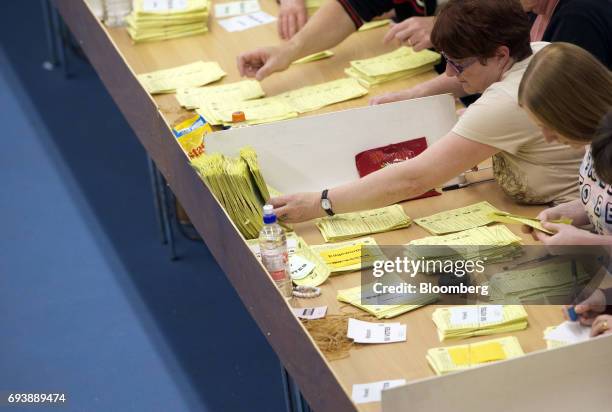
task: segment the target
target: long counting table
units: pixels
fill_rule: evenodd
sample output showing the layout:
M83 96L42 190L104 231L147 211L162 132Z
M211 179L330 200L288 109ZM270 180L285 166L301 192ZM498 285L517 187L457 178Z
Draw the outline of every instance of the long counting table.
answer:
M328 362L278 292L264 269L248 249L244 240L217 201L188 164L184 155L172 136L169 125L185 112L171 95L150 97L133 75L188 63L198 60L217 61L228 74L219 84L240 80L234 61L238 53L263 45L272 45L278 42L275 23L238 33L227 33L210 17L210 33L182 39L133 45L124 28L106 28L92 14L83 0L55 0L55 4L148 153L154 160L258 325L299 387L311 407L317 411L338 411L342 410L379 411L380 403L356 405L350 399L352 384L403 378L409 382L434 375L425 358L426 349L441 345L437 338L431 315L436 306L430 305L398 317L392 321L408 324L408 338L406 342L352 349L349 358ZM343 70L350 60L369 57L391 50L393 46L383 46L382 41L386 28L353 34L335 50L335 56L330 59L298 66L263 81L263 87L268 95L344 77ZM485 200L504 210L533 216L539 209L518 206L505 196L494 183L484 183L436 197L403 203L407 215L415 218ZM526 352L544 349L542 332L545 327L559 323L562 317L558 307L527 307L529 315L529 329L515 333ZM337 290L355 286L360 282L359 272L330 278L322 287L323 296L312 300L294 300L291 304L297 307L327 305L329 314L339 313L340 303L335 299ZM370 94L362 98L330 106L314 113L321 113L366 105L369 98L377 94L410 86L435 76L433 72L407 80L393 82L371 89ZM382 245L399 245L428 234L413 224L410 228L373 236ZM322 237L312 222L295 225L295 230L310 244L324 243ZM260 0L263 10L276 15L278 5L272 0ZM487 338L462 339L461 343L474 342ZM513 225L512 230L520 235L519 227ZM527 244L531 239L523 236Z

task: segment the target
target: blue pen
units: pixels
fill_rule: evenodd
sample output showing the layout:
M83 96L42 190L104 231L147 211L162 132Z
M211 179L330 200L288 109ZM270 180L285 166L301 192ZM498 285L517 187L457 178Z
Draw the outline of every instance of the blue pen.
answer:
M574 322L578 320L578 317L575 311L575 307L573 306L572 306L567 309L568 315L571 321L575 321Z

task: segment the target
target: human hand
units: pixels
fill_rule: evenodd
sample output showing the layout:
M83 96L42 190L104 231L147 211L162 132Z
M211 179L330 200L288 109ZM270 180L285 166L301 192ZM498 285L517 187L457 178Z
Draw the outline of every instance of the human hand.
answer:
M398 101L404 100L408 100L412 98L408 90L402 90L404 91L386 93L384 94L372 97L369 101L369 105L376 105L388 103Z
M580 323L584 325L592 325L596 317L605 311L607 305L605 296L601 289L597 289L587 298L573 307ZM569 306L565 305L563 308L564 317L569 320L570 318L568 312Z
M587 231L568 224L554 223L543 221L542 226L546 229L555 233L552 235L536 230L532 234L536 240L540 241L547 246L566 246L590 244L593 236L590 232Z
M237 58L237 64L239 72L241 76L254 77L258 80L262 80L266 77L275 72L287 69L291 63L292 59L287 51L280 47L262 47L254 50L242 53Z
M612 325L612 315L601 315L596 318L591 327L590 337L594 337L600 335L604 335L611 334L612 332L610 328Z
M412 47L414 51L420 51L432 47L430 36L434 25L435 19L434 17L412 17L393 25L386 34L383 41L386 44L391 42L396 39L400 44L404 44Z
M274 211L280 221L287 223L296 223L323 216L325 215L320 203L320 194L315 192L308 193L300 193L278 196L269 200L268 203L274 206Z
M277 27L279 36L285 40L289 40L306 24L308 17L305 0L280 0L280 11L279 11Z

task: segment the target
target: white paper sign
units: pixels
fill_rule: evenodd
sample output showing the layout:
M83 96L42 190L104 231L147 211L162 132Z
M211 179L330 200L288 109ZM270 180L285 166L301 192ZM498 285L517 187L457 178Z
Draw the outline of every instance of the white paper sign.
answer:
M481 325L486 324L498 323L503 321L503 305L481 305L483 306L469 307L453 307L449 309L451 316L450 321L451 325L456 326L475 324Z
M357 343L391 343L395 342L406 341L406 326L398 323L376 323L366 322L351 318L349 318L348 324L347 337L352 339Z
M545 335L545 340L553 340L568 343L575 343L587 340L590 338L590 327L582 325L578 322L566 321Z
M290 257L289 261L290 265L290 271L292 279L299 280L304 278L310 274L315 268L315 264L299 255L295 255Z
M276 20L276 18L262 11L258 12L245 15L229 18L230 19L219 20L219 24L226 30L230 32L241 31L255 27L261 25L267 24Z
M326 316L327 306L320 306L322 307L302 308L292 308L292 310L297 317L303 319L311 320L323 318Z
M218 18L222 18L236 16L255 12L260 11L260 6L258 0L247 0L245 1L237 1L233 2L216 4L215 7L215 16Z
M352 390L352 400L357 404L373 402L380 402L383 389L384 390L407 384L404 378L395 380L381 381L363 384L354 384Z
M179 11L187 9L188 4L188 0L143 0L142 9L146 12L158 12L175 11Z

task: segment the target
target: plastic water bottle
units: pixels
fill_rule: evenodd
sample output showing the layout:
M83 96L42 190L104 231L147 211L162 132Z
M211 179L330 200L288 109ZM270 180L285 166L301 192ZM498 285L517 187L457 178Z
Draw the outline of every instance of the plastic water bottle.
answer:
M292 282L290 276L289 264L286 235L282 227L277 223L277 219L272 205L265 205L263 209L263 221L264 225L260 232L259 239L259 243L262 262L275 282L277 286L285 298L292 298Z

